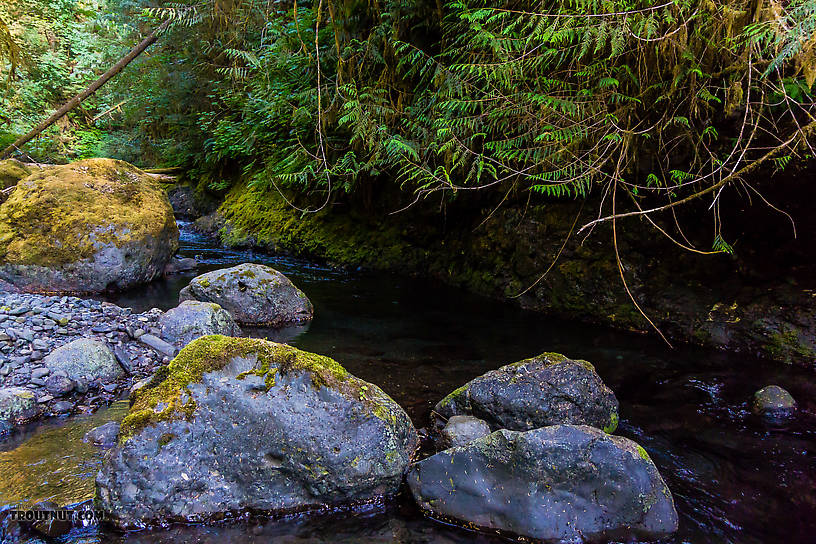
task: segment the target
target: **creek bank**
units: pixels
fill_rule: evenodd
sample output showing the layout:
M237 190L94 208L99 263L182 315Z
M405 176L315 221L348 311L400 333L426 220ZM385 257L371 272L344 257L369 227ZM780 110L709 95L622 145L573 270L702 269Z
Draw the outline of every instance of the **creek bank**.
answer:
M167 315L157 309L138 314L110 303L74 297L27 294L0 293L0 391L24 390L35 400L34 414L27 410L25 418L0 416L8 432L14 424L45 416L88 412L125 394L134 384L151 375L161 365L167 363L191 335L196 326L187 327L179 337L172 336L166 341L160 339L167 331ZM144 340L146 336L157 339L171 351L164 353ZM224 332L217 321L211 328L201 328L200 332Z
M212 520L243 512L289 513L376 501L395 494L418 445L418 436L405 411L377 386L354 377L332 359L263 340L206 336L189 343L161 374L132 394L132 405L120 428L119 443L107 457L97 478L97 505L109 515L108 521L122 528L140 527L158 522Z
M294 211L279 195L239 184L227 194L218 211L195 220L196 227L231 247L251 247L275 253L287 253L346 266L362 267L431 277L488 296L507 299L526 308L554 315L639 332L654 332L632 304L621 284L608 224L599 225L589 238L571 235L573 224L590 220L592 205L571 201L509 200L500 207L466 200L465 196L446 206L445 211L416 209L392 216L377 210L399 209L392 197L369 207L353 203L339 203L315 214L302 215ZM618 243L629 286L642 307L669 337L685 342L808 367L816 366L816 281L806 266L788 266L780 257L773 271L762 272L759 257L744 260L726 255L705 256L684 252L658 235L652 236L635 220L618 225ZM786 255L780 241L778 254Z

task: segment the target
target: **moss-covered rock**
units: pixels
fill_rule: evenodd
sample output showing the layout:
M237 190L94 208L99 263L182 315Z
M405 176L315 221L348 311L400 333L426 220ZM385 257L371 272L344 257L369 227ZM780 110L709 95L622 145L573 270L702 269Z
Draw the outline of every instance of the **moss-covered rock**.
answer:
M614 394L603 382L589 362L581 360L573 360L557 353L546 353L536 357L507 365L478 377L450 394L436 405L434 413L446 419L456 415L471 415L486 421L492 430L505 429L524 431L546 426L562 424L591 425L612 434L618 425L618 402Z
M167 197L155 181L130 164L110 159L89 159L32 173L18 185L0 209L0 278L26 290L42 292L67 292L88 293L127 288L152 280L161 274L167 262L178 247L178 232Z
M404 411L377 386L356 378L330 358L264 340L207 335L188 344L167 367L132 395L130 411L122 422L118 445L107 459L97 479L97 502L118 526L133 527L158 521L215 519L226 514L246 511L280 513L371 501L395 493L418 444L417 433Z
M752 409L754 413L773 419L776 418L783 418L791 415L796 409L797 404L794 398L788 391L781 387L776 385L769 385L757 391L754 395Z
M38 416L40 412L38 403L34 393L26 388L18 387L6 387L0 389L0 434L3 434L3 429L8 429L15 424L25 423L34 419Z
M0 190L9 188L17 184L22 179L26 177L32 173L31 169L25 164L15 159L8 159L0 161Z

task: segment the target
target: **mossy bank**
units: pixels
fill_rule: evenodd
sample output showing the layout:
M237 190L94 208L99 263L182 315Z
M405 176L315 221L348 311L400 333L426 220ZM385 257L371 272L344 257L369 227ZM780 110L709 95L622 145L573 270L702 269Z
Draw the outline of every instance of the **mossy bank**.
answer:
M277 193L241 185L229 191L218 211L195 222L202 230L217 234L225 245L261 248L273 252L290 253L343 265L425 276L550 314L638 332L654 332L634 306L622 284L608 224L597 226L590 236L576 235L574 227L592 219L594 204L569 200L549 202L533 198L509 199L501 204L463 197L442 207L423 204L396 215L388 212L399 208L393 197L384 197L371 206L355 202L334 202L316 213L299 213ZM816 358L815 280L809 274L782 265L759 280L757 263L726 255L700 255L682 251L638 220L618 224L618 247L628 286L644 310L670 339L812 367Z

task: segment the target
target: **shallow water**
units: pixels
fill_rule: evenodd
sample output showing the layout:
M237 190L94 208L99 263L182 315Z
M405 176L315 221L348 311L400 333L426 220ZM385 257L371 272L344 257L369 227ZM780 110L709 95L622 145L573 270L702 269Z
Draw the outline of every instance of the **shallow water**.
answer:
M198 257L204 270L250 261L268 263L285 273L308 294L316 307L316 319L308 326L275 331L255 330L248 332L332 356L359 377L378 384L408 411L418 427L426 425L431 407L447 393L483 372L548 350L591 361L621 402L621 422L618 433L636 440L646 448L672 490L680 516L680 531L669 543L814 543L816 526L816 375L812 372L747 357L686 348L671 350L656 340L553 319L427 281L377 274L341 272L295 259L218 249L182 225L181 255ZM496 543L502 540L439 524L424 518L405 496L385 511L294 519L267 523L262 527L238 523L228 527L187 527L127 536L90 531L72 533L67 542L220 542L441 544L475 542ZM0 504L49 498L65 505L89 498L102 453L77 441L88 428L122 416L122 404L89 416L50 422L26 430L0 446ZM782 426L770 426L751 414L749 402L755 390L772 382L787 388L799 402L799 414ZM177 304L177 294L193 275L181 275L114 299L139 311L155 306L167 309Z

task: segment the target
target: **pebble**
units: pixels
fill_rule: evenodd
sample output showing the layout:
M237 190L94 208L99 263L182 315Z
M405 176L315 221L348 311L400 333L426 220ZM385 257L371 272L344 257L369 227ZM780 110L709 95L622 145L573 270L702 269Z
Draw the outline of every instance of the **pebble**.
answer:
M43 377L49 374L50 370L48 368L42 367L41 368L37 368L33 370L32 369L31 375L32 379L38 379Z

